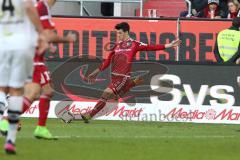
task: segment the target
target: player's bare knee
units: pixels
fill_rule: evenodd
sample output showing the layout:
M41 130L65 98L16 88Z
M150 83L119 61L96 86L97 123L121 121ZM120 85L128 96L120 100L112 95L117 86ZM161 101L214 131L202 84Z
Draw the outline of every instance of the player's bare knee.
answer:
M25 91L24 96L27 97L30 101L34 101L37 97L38 98L40 94L41 88L39 85L35 84L30 84L25 86L25 90L24 93Z
M47 96L51 98L53 95L54 91L51 87L50 84L48 84L42 87L42 94L47 95L49 95Z
M108 99L108 93L103 93L101 97L101 98L106 99Z
M36 100L39 95L39 93L38 95L35 91L34 93L25 94L25 96L28 100L32 102L32 101Z
M9 95L12 96L19 96L23 95L23 90L24 92L23 88L9 88Z
M6 95L9 91L9 88L7 87L0 87L0 92L4 92Z
M113 95L114 94L112 90L109 88L108 88L103 92L102 97L102 98L106 99L110 99Z

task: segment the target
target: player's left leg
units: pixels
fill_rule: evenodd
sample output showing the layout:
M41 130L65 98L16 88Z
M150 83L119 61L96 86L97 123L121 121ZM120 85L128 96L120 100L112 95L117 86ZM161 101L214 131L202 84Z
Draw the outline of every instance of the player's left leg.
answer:
M6 152L10 154L15 154L16 151L15 147L16 137L18 126L20 115L22 111L23 96L23 88L10 88L9 93L10 95L8 107L8 117L9 127L7 133L6 143L4 147Z
M94 107L89 113L81 114L81 116L83 120L85 123L89 123L90 118L91 119L105 107L107 101L113 97L115 97L115 95L112 89L108 87L108 88L105 89L101 97L98 101Z
M50 102L53 95L53 90L50 85L49 83L45 85L42 88L42 95L40 96L39 109L40 110L38 125L41 126L46 126L46 123L49 110L50 106Z
M133 88L139 85L143 84L144 81L143 78L139 77L134 78L136 79L131 80L130 79L120 91L119 89L118 96L121 97L123 96Z
M39 103L39 115L38 124L34 132L34 136L37 138L51 139L55 139L49 131L46 126L46 123L50 106L50 102L53 95L53 90L50 85L50 83L48 83L43 86L42 87L42 95L40 96Z
M9 101L8 108L8 117L9 125L8 132L5 145L4 148L7 154L15 154L16 152L15 144L16 142L16 137L18 126L19 119L22 111L23 104L23 100L24 84L28 78L28 76L32 73L33 67L33 55L35 48L25 48L27 49L12 51L12 59L9 72L10 72L9 80L8 84L10 97L8 103Z

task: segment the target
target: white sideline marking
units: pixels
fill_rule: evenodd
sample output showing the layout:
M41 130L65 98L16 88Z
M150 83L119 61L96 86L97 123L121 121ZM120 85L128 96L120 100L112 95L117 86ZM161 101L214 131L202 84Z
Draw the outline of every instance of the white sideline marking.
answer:
M55 136L56 138L63 139L71 139L78 138L76 139L87 138L104 138L115 139L113 138L122 139L128 138L131 139L160 139L169 138L186 139L190 139L194 138L198 139L202 139L219 138L238 138L238 136L234 136L230 135L224 136L214 135L210 136L206 135L192 136L88 136L74 135L70 135L68 136ZM18 136L18 138L35 138L32 136ZM240 139L240 136L239 137Z

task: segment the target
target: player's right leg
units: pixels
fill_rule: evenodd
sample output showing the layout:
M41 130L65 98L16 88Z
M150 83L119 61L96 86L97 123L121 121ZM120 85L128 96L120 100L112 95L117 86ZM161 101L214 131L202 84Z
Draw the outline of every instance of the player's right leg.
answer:
M39 100L39 113L38 124L34 132L34 136L41 139L41 138L49 140L56 139L56 137L52 136L51 132L50 132L46 126L46 123L50 106L50 102L51 98L53 95L53 90L50 85L50 83L49 83L42 85L42 93Z
M40 74L41 67L37 65L33 68L32 78L28 79L24 87L24 96L23 109L23 113L30 108L31 104L38 98L41 92L41 72Z
M40 84L34 82L31 82L27 83L24 87L24 94L23 109L22 114L28 110L35 99L36 100L38 98L41 92L41 88Z
M129 81L122 89L122 90L119 91L118 96L121 97L122 97L133 88L144 83L144 82L143 78L139 77L137 77L134 79Z
M83 120L85 123L89 123L90 118L91 119L99 112L105 107L107 100L112 99L110 98L115 97L115 95L112 89L108 87L108 88L105 89L101 97L98 101L96 105L94 107L90 112L85 114L81 114L81 116Z

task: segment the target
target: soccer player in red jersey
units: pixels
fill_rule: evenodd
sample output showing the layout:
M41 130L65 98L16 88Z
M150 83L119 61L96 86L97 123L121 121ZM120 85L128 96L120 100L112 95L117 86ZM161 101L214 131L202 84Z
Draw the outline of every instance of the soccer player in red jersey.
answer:
M117 34L119 41L114 47L111 51L107 59L94 71L88 76L89 83L94 83L99 73L105 69L111 64L111 82L109 86L105 89L100 99L92 110L88 113L81 115L85 123L88 123L91 118L95 116L98 112L102 110L106 104L108 100L118 97L127 92L136 85L136 82L131 80L131 74L130 76L132 62L135 56L138 51L148 51L163 50L167 48L179 46L181 42L179 39L175 40L168 44L162 45L161 44L155 45L148 45L137 41L130 38L129 35L130 28L129 23L123 22L116 25L115 28L117 30Z
M50 85L51 83L51 79L49 71L45 63L44 57L43 53L42 55L35 54L34 61L34 69L32 82L25 85L25 89L26 93L24 98L23 113L30 107L32 103L39 95L40 93L39 106L39 115L38 124L34 132L34 136L37 138L49 139L53 139L54 138L47 128L46 127L46 123L49 109L50 105L50 101L53 95L53 90ZM43 25L44 30L47 30L50 35L51 39L51 42L59 43L70 42L74 42L76 39L76 35L70 33L65 37L58 36L53 30L55 29L55 26L51 19L50 6L51 8L54 4L56 0L41 0L37 3L36 7L38 11L42 25Z

